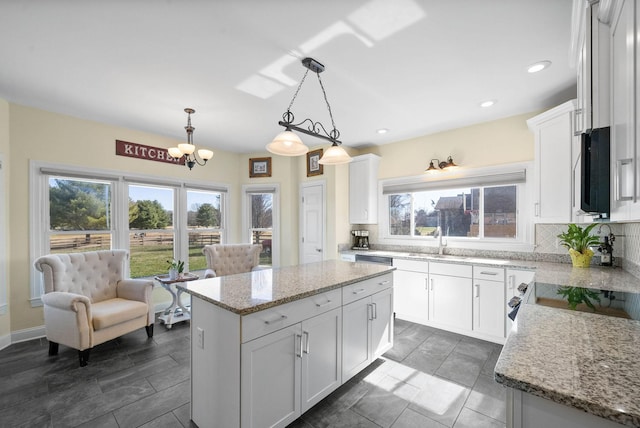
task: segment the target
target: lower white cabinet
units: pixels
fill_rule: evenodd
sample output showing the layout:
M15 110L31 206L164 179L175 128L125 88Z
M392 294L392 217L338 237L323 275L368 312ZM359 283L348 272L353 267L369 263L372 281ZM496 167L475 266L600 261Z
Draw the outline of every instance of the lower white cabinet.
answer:
M341 383L342 313L340 307L331 311L243 344L241 369L243 374L241 387L242 421L242 427L267 427L287 425L338 387Z
M394 259L393 264L396 269L393 273L394 277L394 310L396 317L412 322L424 324L428 324L429 320L428 313L428 299L429 295L428 284L429 280L428 275L428 268L429 262L398 259Z
M505 335L505 270L502 268L473 266L473 331L483 338L490 339L494 338L499 339L504 339Z
M359 372L393 346L393 324L392 320L393 306L393 290L389 288L372 295L355 301L343 306L343 345L342 376L344 382Z
M429 321L436 327L448 328L458 332L472 330L472 265L441 263L430 263L429 286Z

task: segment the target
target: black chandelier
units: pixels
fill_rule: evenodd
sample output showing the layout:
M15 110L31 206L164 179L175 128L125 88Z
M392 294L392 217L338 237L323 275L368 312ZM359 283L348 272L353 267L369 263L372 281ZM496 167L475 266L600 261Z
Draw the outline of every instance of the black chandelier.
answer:
M191 108L185 108L184 110L188 115L187 125L185 129L187 133L187 143L180 144L176 147L172 147L168 149L169 155L177 160L184 156L185 164L189 167L190 171L196 164L203 166L213 157L214 152L207 149L201 149L197 150L197 155L194 153L196 148L193 142L193 132L195 128L191 124L191 114L195 113L195 110ZM197 160L199 156L203 160L201 161Z
M324 65L312 58L307 57L302 60L303 66L307 69L297 88L289 105L278 124L284 127L285 131L277 135L271 143L266 146L267 150L272 153L285 156L298 156L307 153L309 149L292 130L331 142L331 146L327 150L318 163L329 165L336 165L350 162L352 159L340 145L343 144L339 141L340 133L336 127L329 102L320 75L325 69ZM308 118L298 123L294 123L295 117L291 110L293 104L307 76L309 71L316 73L331 120L332 129L328 132L323 124Z

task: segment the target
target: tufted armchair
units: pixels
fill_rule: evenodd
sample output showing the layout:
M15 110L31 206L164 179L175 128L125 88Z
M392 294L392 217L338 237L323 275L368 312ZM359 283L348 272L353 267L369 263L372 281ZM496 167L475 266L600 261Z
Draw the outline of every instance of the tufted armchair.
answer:
M258 268L259 262L259 255L263 247L259 244L214 244L203 247L203 252L206 256L208 268L205 273L205 278L209 278L240 273L249 272Z
M153 335L154 310L151 297L153 282L149 280L124 279L123 274L128 254L126 250L107 250L91 252L64 254L51 254L38 258L35 262L35 267L44 275L44 293L42 297L47 338L49 342L49 355L57 355L59 343L79 351L80 366L86 366L89 359L89 353L92 347L142 327L146 328L147 335L150 339Z

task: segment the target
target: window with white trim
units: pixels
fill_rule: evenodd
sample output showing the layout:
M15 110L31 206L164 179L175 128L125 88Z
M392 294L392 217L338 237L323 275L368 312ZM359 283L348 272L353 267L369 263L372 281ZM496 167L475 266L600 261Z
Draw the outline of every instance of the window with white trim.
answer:
M503 172L474 175L431 181L424 177L400 180L387 180L382 185L385 216L381 232L382 237L393 239L418 239L436 235L438 227L442 230L443 236L463 239L468 238L475 240L490 240L494 239L514 241L522 241L525 228L520 208L523 202L524 185L526 181L526 169Z
M133 278L148 277L166 273L169 266L167 262L173 258L185 261L185 270L193 272L204 271L207 264L201 249L205 244L225 242L226 186L174 181L146 176L123 176L116 172L92 170L31 162L31 213L31 261L44 254L92 251L106 249L127 249L130 254L128 275ZM40 305L39 298L42 292L41 275L32 269L31 299L33 307Z
M279 238L277 226L279 222L279 196L278 192L279 188L276 184L268 186L244 186L243 189L245 196L243 203L245 215L244 222L246 232L245 240L253 244L262 244L262 251L260 255L260 265L269 266L277 266L279 262L278 257L278 250Z

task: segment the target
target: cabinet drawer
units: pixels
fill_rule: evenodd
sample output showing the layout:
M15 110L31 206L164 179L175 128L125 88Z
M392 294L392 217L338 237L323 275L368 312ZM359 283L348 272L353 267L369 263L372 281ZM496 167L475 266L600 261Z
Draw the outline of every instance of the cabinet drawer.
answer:
M471 265L447 263L429 262L429 273L442 275L453 276L468 278L472 278L473 269Z
M342 294L343 306L349 303L371 295L378 292L391 287L393 283L391 272L387 274L374 278L369 279L345 286L342 289Z
M339 307L342 305L341 297L342 289L336 289L330 291L261 311L242 317L242 335L241 342L244 343L272 332L286 327Z
M485 267L477 266L473 266L473 277L475 281L481 279L493 281L504 282L505 278L505 273L504 268Z
M428 273L429 271L429 263L425 261L412 260L398 259L393 259L393 266L400 270Z

